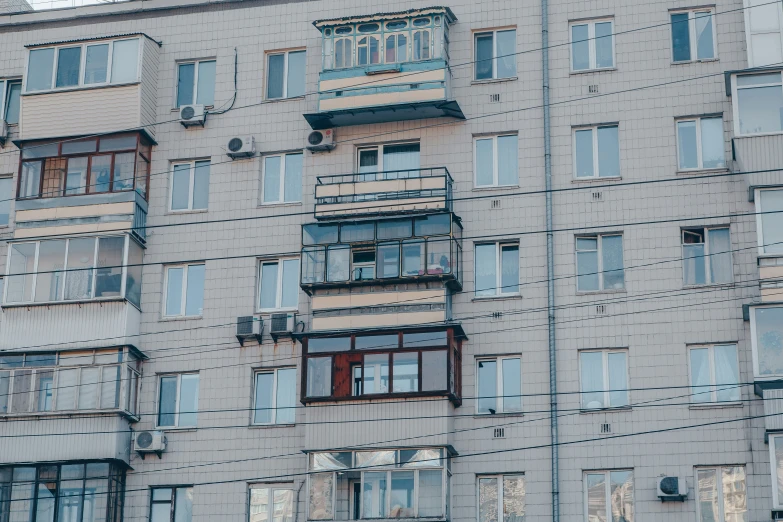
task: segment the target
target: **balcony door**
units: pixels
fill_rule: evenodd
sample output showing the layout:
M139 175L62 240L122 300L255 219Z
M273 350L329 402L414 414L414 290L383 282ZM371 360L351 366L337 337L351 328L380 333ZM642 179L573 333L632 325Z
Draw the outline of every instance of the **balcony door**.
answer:
M420 167L420 143L405 143L404 144L382 145L358 149L358 165L359 181L368 181L392 179L400 179L419 176L417 172ZM409 168L411 172L406 172Z

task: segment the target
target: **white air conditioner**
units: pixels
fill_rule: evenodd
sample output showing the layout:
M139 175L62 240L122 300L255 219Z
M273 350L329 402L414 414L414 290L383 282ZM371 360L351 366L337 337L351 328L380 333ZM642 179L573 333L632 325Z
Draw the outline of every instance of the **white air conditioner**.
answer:
M336 143L334 143L334 131L330 128L325 130L316 130L311 132L308 136L306 148L312 152L321 151L331 151L336 147Z
M280 313L276 314L272 314L270 320L270 334L276 342L280 336L289 336L294 332L296 323L296 315L292 313L287 314L285 313Z
M243 346L246 339L255 339L260 344L262 341L262 337L264 324L262 318L256 318L253 316L242 316L237 318L236 328L236 336L241 346Z
M157 453L159 457L166 448L167 440L165 434L161 431L155 430L157 431L139 431L134 434L134 447L136 452L140 454L149 453Z
M254 137L250 136L246 136L244 137L234 137L229 140L226 147L227 154L231 159L245 158L254 156L256 151Z
M0 146L4 146L6 142L9 135L9 128L7 122L4 120L0 120Z
M206 115L204 105L184 105L180 107L180 122L184 127L199 126L204 126L206 118Z
M687 498L688 492L688 488L684 478L680 477L674 477L664 476L657 479L657 496L663 501L683 501Z

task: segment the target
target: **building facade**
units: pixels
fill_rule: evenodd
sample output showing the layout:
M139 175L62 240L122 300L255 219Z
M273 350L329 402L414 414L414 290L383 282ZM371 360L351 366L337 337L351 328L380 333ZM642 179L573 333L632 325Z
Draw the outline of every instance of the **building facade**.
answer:
M428 4L399 2L133 0L128 2L0 15L0 135L0 253L4 267L0 329L0 522L425 520L429 521L758 522L783 518L783 105L783 4L779 1L581 3L567 1Z

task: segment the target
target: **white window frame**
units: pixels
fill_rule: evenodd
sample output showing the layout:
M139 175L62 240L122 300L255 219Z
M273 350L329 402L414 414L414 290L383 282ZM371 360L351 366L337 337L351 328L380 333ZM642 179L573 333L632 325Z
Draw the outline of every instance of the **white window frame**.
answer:
M571 73L581 73L591 71L613 70L617 68L615 37L615 24L614 17L609 17L605 18L601 18L585 20L573 21L569 23L568 31L569 39L569 67ZM612 67L596 67L597 59L595 41L596 43L595 30L596 23L605 23L610 21L612 31L611 35L612 41ZM574 69L573 44L573 26L588 25L589 67L586 69Z
M764 63L756 63L754 52L754 37L765 35L777 35L781 47L777 49L781 56L783 56L783 11L777 4L767 5L767 0L744 0L743 4L744 10L744 24L745 31L748 66L750 68L767 66L772 64ZM758 31L753 31L753 27L751 18L754 8L760 7L760 4L769 7L779 7L776 9L777 25L777 29Z
M270 259L260 259L257 265L257 278L258 280L256 292L256 312L258 313L298 311L298 305L293 307L282 307L283 291L283 267L285 261L296 260L299 265L300 276L297 280L297 294L298 292L298 284L301 277L301 259L298 257L286 257ZM261 308L261 304L262 274L262 267L266 264L277 264L277 271L276 308Z
M296 370L296 367L282 367L278 368L259 368L254 370L253 375L253 406L252 411L251 424L260 426L277 425L277 414L278 374L279 370ZM255 412L257 408L256 400L257 392L257 376L260 374L273 374L273 381L271 403L272 405L271 418L270 422L256 422L255 417ZM284 423L280 425L288 425L292 423ZM293 406L294 412L296 407L297 406Z
M208 157L204 159L178 162L173 162L171 167L170 184L168 207L168 211L172 213L202 212L207 211L209 207L194 209L195 172L196 164L206 162L211 172L211 161ZM189 173L189 182L188 205L187 209L173 209L174 189L174 175L176 167L188 165L190 170ZM207 187L207 196L209 195L209 191Z
M266 520L271 521L274 519L274 491L291 491L292 510L293 508L294 498L296 494L292 483L252 483L248 485L248 516L247 518L248 522L251 520L251 513L250 509L253 489L265 489L269 490L269 500Z
M266 81L264 87L264 98L268 100L277 100L303 98L305 95L289 97L288 92L288 83L289 55L293 52L305 52L305 58L306 56L306 47L296 48L291 49L270 51L266 53L265 57L266 75ZM269 88L269 81L271 77L269 65L269 58L276 55L284 55L283 82L283 96L273 98L268 96ZM305 81L305 92L306 90L306 67L305 70L305 78L302 80Z
M740 119L738 93L739 90L748 89L752 89L764 87L780 87L783 93L783 69L777 68L769 68L769 70L760 70L751 74L731 75L732 100L732 105L734 128L734 135L737 137L754 136L775 135L783 134L783 130L777 131L742 134L740 126ZM759 84L746 86L739 86L737 80L738 76L752 76L761 75L775 73L780 74L781 82Z
M709 249L710 242L709 237L712 230L728 230L729 234L729 241L731 241L731 233L730 226L713 226L711 227L703 227L704 233L703 246L704 244L704 257L700 260L705 266L705 283L701 284L692 283L688 283L684 280L685 274L684 265L683 268L683 284L688 287L695 286L706 286L726 284L733 282L733 269L732 272L732 282L716 283L713 279L713 275L711 269L710 259L713 254ZM684 238L686 232L693 233L693 228L683 228L681 231L681 253L683 264L690 259L685 257L685 249L686 245ZM731 249L728 253L731 255Z
M756 321L756 311L760 309L769 308L776 309L778 308L783 309L783 304L770 304L766 305L750 306L750 316L751 338L753 365L753 373L756 381L763 380L778 380L780 376L769 375L761 376L759 369L759 364L758 347Z
M573 179L581 181L588 180L614 180L622 178L622 166L620 162L620 140L619 123L602 124L582 126L572 128L572 146L573 152L572 165ZM618 144L618 164L620 167L620 174L616 176L600 176L600 162L598 150L598 130L601 128L610 128L612 127L617 128ZM578 166L576 140L576 132L591 129L593 166L593 176L577 176L578 170Z
M724 489L722 480L720 480L724 469L731 468L741 468L745 469L744 465L722 465L718 466L700 466L694 467L694 496L698 500L695 502L697 510L697 522L701 522L702 518L701 507L701 502L698 501L699 488L698 471L714 471L716 474L716 485L718 514L719 516L716 522L725 522L725 518ZM774 443L770 440L770 447L772 459L770 462L774 464ZM772 481L773 499L777 489L776 482ZM745 470L745 490L747 496L747 470ZM775 479L774 474L773 470L773 479Z
M525 473L506 473L504 474L478 474L476 477L476 519L480 521L480 511L481 507L480 500L480 481L483 479L496 479L497 483L497 496L498 498L497 513L500 514L504 513L504 478L522 478L525 485L525 498L527 495L527 483Z
M519 154L519 138L516 132L510 133L503 133L495 135L475 136L473 142L473 176L474 188L514 187L519 186L519 166L517 166L516 178L517 182L510 184L499 184L498 138L513 136L517 138L517 157ZM479 168L477 154L478 141L492 140L493 152L493 183L486 185L478 185L478 170Z
M181 391L182 377L194 375L199 377L198 387L196 393L196 403L198 407L199 389L201 385L199 372L184 372L180 373L165 373L157 375L157 394L156 403L157 407L155 415L155 426L159 428L188 428L192 429L197 427L196 425L192 426L180 426ZM161 396L161 383L163 378L168 377L174 377L177 376L177 387L175 403L174 421L174 425L159 425L160 418Z
M715 9L711 7L680 9L669 11L670 44L671 48L670 55L671 62L675 64L698 62L714 61L718 59L717 38L715 20ZM674 24L670 22L672 16L678 14L684 14L688 13L689 42L690 60L674 61L674 43L673 34ZM701 14L709 12L712 35L713 45L713 57L709 58L698 58L697 55L698 42L696 30L696 14Z
M497 80L512 80L518 78L518 69L516 48L517 40L517 26L510 26L487 29L474 30L472 34L473 36L473 71L472 82L491 82ZM515 75L510 77L503 76L499 78L497 68L497 62L499 58L497 46L497 32L515 31L515 52L513 56L515 64ZM479 35L492 34L493 41L492 58L492 78L478 79L476 77L476 65L478 62L476 50L476 42Z
M627 404L619 406L611 405L611 392L620 390L610 390L609 385L609 372L608 357L610 353L623 353L625 356L625 379L627 384L627 388L630 388L629 362L629 350L625 348L614 348L612 349L587 349L578 351L579 378L580 400L580 409L587 411L603 411L609 409L626 409L631 408L630 393L630 389L625 390ZM586 393L595 393L600 390L584 391L582 379L582 353L602 353L602 383L604 389L600 391L604 394L604 406L600 408L587 408L582 405L582 395Z
M6 78L0 80L0 104L0 121L6 121L10 90L9 89L9 84L19 84L21 89L23 78ZM18 123L10 123L7 125L18 125Z
M512 355L492 357L485 357L477 358L475 362L475 389L479 390L479 376L478 365L482 362L496 362L496 403L497 407L496 414L509 413L522 413L524 406L524 394L522 393L524 385L523 376L522 354L517 355ZM506 411L505 406L505 398L503 392L503 373L502 362L505 360L512 360L517 358L520 362L520 401L521 401L519 410ZM479 411L479 398L477 392L475 400L475 411L477 415L493 415L489 412L483 413Z
M769 439L770 464L772 483L772 499L773 509L783 509L783 499L779 494L777 485L778 483L777 471L776 448L778 443L783 444L783 434L770 434Z
M715 346L728 345L734 346L737 354L736 366L739 376L739 351L736 343L717 343L713 344L687 345L688 361L688 371L689 385L692 393L700 393L704 394L704 391L698 392L694 391L693 374L693 369L691 366L691 360L690 351L697 349L707 349L708 351L710 378L710 384L706 387L710 388L709 394L710 400L701 402L693 400L694 395L691 395L691 403L698 405L723 404L730 404L738 401L720 401L717 399L718 383L716 383L716 367L714 350ZM737 386L740 396L740 400L742 400L742 396L741 386Z
M755 189L754 200L756 208L756 218L758 245L758 253L759 257L781 257L782 254L773 252L766 252L766 244L763 236L764 230L762 218L764 210L762 204L761 193L767 191L779 191L783 194L783 185L778 186L759 188ZM778 219L783 223L783 213L777 214ZM782 248L783 248L783 245L776 245Z
M301 197L297 200L285 200L285 185L286 167L288 156L292 156L297 155L302 156L302 171L300 175L300 183L304 183L304 155L302 151L292 151L276 154L264 155L262 161L261 200L261 205L275 205L301 203ZM272 201L265 201L265 180L267 172L266 159L275 157L280 157L279 188L279 193L276 200ZM301 189L300 195L304 192Z
M605 292L606 291L623 291L626 289L625 272L625 258L624 251L625 249L624 234L620 233L608 232L601 234L576 235L574 240L575 254L575 265L576 269L575 274L578 293ZM611 237L620 236L623 240L623 271L624 283L622 289L616 289L612 288L606 289L604 281L603 252L603 238L607 236ZM597 263L598 267L597 274L599 278L599 288L596 290L582 290L578 288L579 266L578 252L586 252L589 250L579 250L577 244L577 239L592 239L597 238Z
M176 68L176 73L174 85L174 103L173 105L177 110L186 105L193 105L197 104L198 97L199 69L200 69L199 64L203 62L215 62L216 66L215 79L215 84L217 84L217 60L215 56L210 58L206 58L185 60L175 62ZM190 64L194 64L193 93L192 103L190 104L179 105L179 74L181 65L187 65ZM204 105L205 108L214 108L214 99L212 104Z
M588 504L588 499L587 476L602 474L605 476L606 497L607 520L612 520L611 505L611 472L631 472L631 476L634 487L634 497L633 502L635 511L635 501L636 485L635 476L633 468L618 468L616 469L594 470L589 470L583 471L583 504L584 520L587 522Z
M495 258L496 263L495 270L495 283L494 294L476 294L476 290L474 287L474 297L481 298L491 298L499 296L512 296L521 294L519 288L515 291L509 291L505 292L502 285L502 247L516 246L519 254L519 242L515 241L502 241L491 243L474 243L474 284L476 279L475 263L476 249L479 246L495 245ZM517 261L517 272L521 275L521 270L518 254ZM522 285L518 280L518 286Z
M675 121L675 127L677 155L677 170L683 172L718 169L726 170L725 150L724 151L724 167L710 167L706 169L703 164L703 158L702 154L703 146L703 138L701 124L702 119L720 119L723 129L723 120L722 115L707 115L692 117L677 118ZM681 159L682 151L680 147L679 124L686 122L695 122L696 126L696 150L698 166L693 168L681 168ZM725 142L721 141L722 148L725 149Z
M379 174L385 172L384 159L384 151L385 147L390 146L419 145L419 156L421 159L421 142L418 140L414 140L410 141L406 141L389 143L384 143L376 145L358 146L356 148L356 173L360 175L360 167L361 153L364 151L368 151L373 150L377 151L378 163L376 173ZM368 175L372 173L363 173Z
M164 266L165 274L163 284L163 291L162 316L165 318L171 318L180 317L195 318L202 317L205 298L202 302L202 314L198 315L186 315L187 303L187 286L190 267L195 266L204 266L205 280L206 284L206 262L200 262L198 263L192 263L169 265ZM178 268L183 269L181 301L181 306L180 313L175 315L167 315L168 287L169 270Z
M68 43L56 46L44 46L28 49L25 65L25 73L23 78L22 95L29 92L38 93L89 88L100 87L112 85L127 85L139 82L142 68L143 48L143 41L141 36L136 37L120 38L108 40L96 40ZM111 78L112 70L113 48L115 42L125 41L138 40L138 60L136 70L136 78L127 82L113 83ZM28 91L27 84L30 51L47 49L53 47L54 51L50 88L33 91ZM55 83L60 49L81 47L78 85L57 87ZM87 46L109 44L107 64L106 82L85 84L84 75L86 62Z

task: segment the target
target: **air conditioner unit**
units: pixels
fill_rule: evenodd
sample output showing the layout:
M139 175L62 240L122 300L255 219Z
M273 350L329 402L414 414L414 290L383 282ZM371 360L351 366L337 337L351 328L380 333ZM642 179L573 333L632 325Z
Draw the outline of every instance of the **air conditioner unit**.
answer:
M8 123L4 120L0 120L0 146L4 146L8 137L9 133Z
M687 498L688 492L688 488L684 478L664 476L658 478L657 485L657 496L663 501L683 501Z
M184 105L180 107L180 122L184 127L199 126L204 126L206 117L204 105Z
M337 146L334 142L334 132L331 128L325 130L316 130L311 132L308 136L306 148L312 152L321 151L332 151Z
M256 318L253 316L242 316L237 318L236 328L236 336L241 346L243 346L246 339L254 338L259 344L262 342L263 326L263 320L260 318Z
M228 156L233 159L245 158L254 156L256 151L254 137L250 136L245 137L234 137L229 140L226 147Z
M166 449L167 440L165 434L161 431L140 431L135 433L134 438L134 445L135 451L143 457L145 453L156 453L160 457L162 452Z
M292 313L287 314L285 313L281 313L277 314L272 314L270 320L270 334L276 342L280 336L289 336L294 332L296 323L296 315Z

